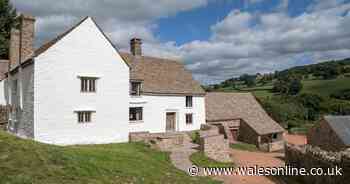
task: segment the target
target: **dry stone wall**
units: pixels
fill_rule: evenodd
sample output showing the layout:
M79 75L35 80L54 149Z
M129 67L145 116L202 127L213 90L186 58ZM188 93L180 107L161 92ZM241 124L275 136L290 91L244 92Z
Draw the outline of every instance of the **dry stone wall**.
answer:
M336 166L342 168L342 176L296 176L300 181L304 183L321 184L348 184L350 180L350 149L340 152L330 152L322 150L317 147L313 147L309 145L304 146L286 145L285 152L285 159L287 165L299 168L306 168L308 172L312 168L322 168L326 173L328 168L335 168Z
M7 129L8 119L8 114L9 108L6 106L0 106L0 130L5 130Z
M206 125L202 125L200 133L200 151L201 151L208 157L214 160L222 162L231 162L230 154L229 141L225 139L224 135L220 134L219 131L218 127L214 126Z
M157 148L163 151L169 151L176 147L182 146L184 141L184 134L180 133L158 133L140 132L136 132L134 133L130 133L129 136L129 141L132 142L144 142L148 144L152 145L156 148Z

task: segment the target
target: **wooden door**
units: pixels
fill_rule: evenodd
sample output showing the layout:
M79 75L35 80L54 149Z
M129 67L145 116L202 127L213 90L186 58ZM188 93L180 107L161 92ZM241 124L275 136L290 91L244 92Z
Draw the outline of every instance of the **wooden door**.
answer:
M166 113L166 131L169 132L175 131L176 119L175 120L176 116L176 113L172 112L170 113Z
M239 133L237 128L232 128L230 129L233 139L233 140L237 141Z

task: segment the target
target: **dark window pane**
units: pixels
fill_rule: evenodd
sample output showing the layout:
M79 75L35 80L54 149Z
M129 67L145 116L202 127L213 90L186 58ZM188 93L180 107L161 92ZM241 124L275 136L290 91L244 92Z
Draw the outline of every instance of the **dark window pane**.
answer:
M130 93L132 95L137 96L141 95L141 82L131 82L131 86Z
M143 108L141 107L137 107L133 108L129 108L129 120L132 121L136 121L143 120Z
M79 123L87 123L91 122L91 118L92 112L86 111L80 111L82 112L77 112L78 120Z
M93 78L82 77L81 80L81 91L84 92L96 92L96 80L97 79Z
M193 105L192 98L194 97L190 96L186 96L186 107L192 107Z

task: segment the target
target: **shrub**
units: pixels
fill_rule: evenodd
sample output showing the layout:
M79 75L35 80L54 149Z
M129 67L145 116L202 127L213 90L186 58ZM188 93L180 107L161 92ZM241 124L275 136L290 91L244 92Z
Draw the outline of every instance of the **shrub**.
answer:
M191 135L190 135L192 142L196 144L200 144L200 135L199 131L195 131L191 132Z
M287 97L274 97L263 101L262 104L264 108L273 119L282 124L283 127L288 128L292 127L297 126L298 122L300 122L307 118L307 110L301 105L295 102L298 102L292 99L294 99L295 98Z
M310 120L313 121L318 120L320 116L321 104L324 100L323 97L317 94L314 94L307 93L300 95L298 98L298 102L302 104L306 109L306 120Z
M350 102L339 100L332 100L325 104L323 105L329 108L327 108L329 114L336 115L350 115Z
M273 92L277 92L283 94L291 95L295 95L299 93L302 90L303 86L302 82L301 81L302 76L292 75L288 75L284 76L281 76L274 84L273 88Z
M350 100L350 89L348 89L346 90L340 91L332 94L330 95L333 99L334 98L342 100Z

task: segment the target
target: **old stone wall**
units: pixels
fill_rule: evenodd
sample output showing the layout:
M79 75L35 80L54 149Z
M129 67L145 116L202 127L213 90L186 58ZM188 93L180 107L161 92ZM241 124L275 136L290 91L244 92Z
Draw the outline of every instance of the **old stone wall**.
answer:
M345 184L349 183L350 179L350 150L345 151L341 152L328 152L321 149L317 147L313 147L309 145L304 146L286 145L285 152L285 157L286 165L299 168L306 168L307 172L312 168L322 168L326 173L328 168L334 168L337 166L342 168L342 176L293 176L299 178L297 179L303 183L322 184Z
M183 145L184 139L184 134L182 133L158 133L140 132L136 132L134 133L130 133L129 136L129 141L132 142L144 142L148 144L152 145L156 148L157 148L163 151L169 151L176 147L181 146Z
M202 124L201 126L201 130L199 131L200 137L205 137L210 136L219 135L219 128L217 126L211 125Z
M239 141L247 143L257 145L255 146L259 146L259 135L248 125L243 120L240 124L239 134L238 139Z
M268 143L260 144L258 147L260 150L268 152L272 152L276 151L283 150L285 145L285 141L281 140L280 141L276 141Z
M232 160L231 159L229 155L229 144L228 140L224 138L224 135L220 134L222 135L217 135L202 137L200 143L200 150L204 152L206 156L212 159L222 162L229 162Z
M8 119L8 114L9 108L6 106L0 106L0 130L5 130L7 129Z
M345 148L346 148L346 146L336 134L333 130L325 120L321 120L319 124L315 125L314 127L310 129L307 135L308 144L315 146L317 146L325 150L334 151L340 151Z
M213 125L206 125L204 126L206 127L202 126L202 130L200 132L200 151L201 151L208 157L214 160L222 162L231 162L230 154L229 141L225 139L224 135L219 133L219 128Z

